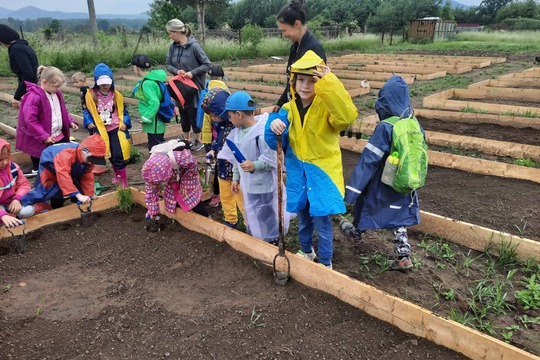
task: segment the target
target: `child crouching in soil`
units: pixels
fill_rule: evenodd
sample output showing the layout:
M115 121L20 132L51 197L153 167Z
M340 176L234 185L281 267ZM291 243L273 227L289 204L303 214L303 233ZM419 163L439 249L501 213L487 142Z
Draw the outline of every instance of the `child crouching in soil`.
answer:
M30 205L22 207L21 198L31 189L31 185L18 165L12 162L10 158L11 152L9 143L5 139L0 139L0 218L3 224L7 227L13 227L23 224L20 219L29 217L33 215L35 211L34 207Z
M147 231L158 231L159 227L154 226L155 220L159 220L159 195L161 186L164 185L163 197L166 211L175 214L177 203L183 211L193 211L205 217L209 216L205 206L201 203L202 189L197 161L190 151L191 144L187 141L172 140L166 143L156 145L152 148L150 158L143 164L141 175L145 182L145 201L147 208L146 219L154 222L147 225Z

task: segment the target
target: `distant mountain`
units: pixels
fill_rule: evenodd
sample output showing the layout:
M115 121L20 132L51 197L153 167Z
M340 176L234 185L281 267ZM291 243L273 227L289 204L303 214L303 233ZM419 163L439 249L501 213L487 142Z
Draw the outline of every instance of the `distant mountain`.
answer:
M15 11L2 8L0 8L0 18L6 18L10 17L21 20L29 19L34 20L38 18L49 18L61 20L74 19L88 19L88 13L70 13L59 11L47 11L31 6L27 6ZM98 19L147 19L150 17L145 13L141 13L139 14L98 14L96 15Z
M452 8L461 8L465 10L469 9L471 7L469 6L452 0L451 3Z

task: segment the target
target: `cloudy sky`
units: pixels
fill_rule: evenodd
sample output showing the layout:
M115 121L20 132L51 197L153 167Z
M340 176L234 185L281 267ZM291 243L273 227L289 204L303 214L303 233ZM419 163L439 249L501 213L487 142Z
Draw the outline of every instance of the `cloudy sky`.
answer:
M85 0L55 0L51 1L43 0L0 0L0 7L1 7L11 10L17 10L26 6L34 6L44 10L53 11L76 12L88 12L87 1ZM135 14L149 11L150 9L148 4L152 2L151 0L94 0L95 9L98 14L110 13L119 14Z
M36 0L0 0L0 7L6 8L12 10L17 10L22 7L29 6L34 6L44 10L53 11L76 12L87 12L87 0L56 0L52 1ZM151 0L94 0L95 7L98 14L110 13L119 14L135 14L149 11L150 9L148 4L152 2ZM466 5L478 5L482 0L455 0Z

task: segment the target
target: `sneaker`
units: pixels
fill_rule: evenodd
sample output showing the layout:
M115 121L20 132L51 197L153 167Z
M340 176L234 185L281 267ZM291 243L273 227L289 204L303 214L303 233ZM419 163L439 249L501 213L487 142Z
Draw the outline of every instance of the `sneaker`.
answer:
M409 257L403 257L398 259L392 260L389 264L390 271L391 270L400 270L402 271L411 269L414 265L413 266L412 262Z
M319 263L320 265L332 270L333 268L332 263L328 264Z
M353 224L351 223L346 219L342 219L339 224L339 228L343 235L350 239L353 244L358 245L362 239L362 232L355 228Z
M197 140L195 140L192 145L191 148L192 151L199 151L204 148L204 144L201 142Z
M29 171L23 174L26 177L34 177L38 175L38 170L32 170L30 171Z
M306 253L301 250L298 251L297 254L298 255L303 257L313 262L316 257L316 253L312 247L310 252Z
M210 203L209 201L209 206L214 208L219 206L220 204L220 196L218 195L213 195L211 198Z

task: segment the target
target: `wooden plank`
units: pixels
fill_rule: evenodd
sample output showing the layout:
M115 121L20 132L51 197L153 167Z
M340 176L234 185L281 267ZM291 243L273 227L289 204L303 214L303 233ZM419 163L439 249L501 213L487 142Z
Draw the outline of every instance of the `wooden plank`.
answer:
M540 89L540 83L537 79L519 78L510 78L506 79L490 79L477 83L469 85L469 88L482 87L513 88L536 89Z
M516 165L481 159L467 157L458 155L428 150L429 161L429 165L444 167L478 174L523 180L540 183L540 169L527 167ZM352 151L361 153L368 140L358 139L360 140L344 137L340 137L341 148Z
M536 103L540 103L540 89L526 89L514 88L480 87L482 88L466 89L453 89L453 98L462 99L474 99L483 100L487 99L492 100L498 100L523 101Z
M427 102L425 97L424 102L424 107L457 111L469 110L467 112L475 113L498 114L536 114L536 117L540 117L540 107L530 107L510 105L469 101L437 99L433 98L428 101Z
M24 228L28 232L41 228L41 227L80 218L80 212L76 204L71 204L48 212L38 214L26 219L25 218L26 225L10 229L15 235L21 235ZM115 191L95 198L92 202L92 211L94 212L107 210L118 205ZM0 227L0 238L9 238L12 236L5 227Z
M496 114L489 114L469 113L457 111L434 110L430 109L416 109L414 114L430 119L434 119L443 121L464 123L473 124L479 124L483 123L496 124L503 126L508 126L518 128L524 128L531 127L540 130L540 120L537 118L533 118L513 116L508 116Z

